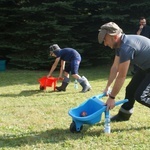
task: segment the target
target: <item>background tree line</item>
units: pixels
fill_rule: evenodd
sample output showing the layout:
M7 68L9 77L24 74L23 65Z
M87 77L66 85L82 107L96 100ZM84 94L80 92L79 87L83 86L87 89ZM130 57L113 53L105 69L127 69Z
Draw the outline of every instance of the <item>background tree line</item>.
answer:
M49 58L49 51L48 47L52 44L58 43L60 47L71 47L77 49L81 54L83 59L80 67L89 66L94 66L103 64L111 62L114 55L114 52L108 48L104 48L104 46L99 44L97 40L98 30L101 25L107 22L112 21L116 22L124 31L126 33L134 33L134 30L138 24L140 16L146 17L148 25L150 20L149 13L150 1L146 0L142 1L143 2L132 0L133 1L119 0L65 0L0 0L0 59L5 59L9 60L8 64L10 68L31 69L48 69L53 62L53 58Z

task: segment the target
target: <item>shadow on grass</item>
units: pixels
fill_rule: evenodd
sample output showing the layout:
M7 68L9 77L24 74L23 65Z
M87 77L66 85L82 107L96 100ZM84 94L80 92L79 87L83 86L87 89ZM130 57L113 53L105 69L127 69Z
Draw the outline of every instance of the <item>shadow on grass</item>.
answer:
M64 92L57 91L51 90L51 91L37 90L24 90L22 91L18 94L11 93L10 95L10 93L0 94L0 97L17 97L21 96L19 97L23 96L26 97L39 94L42 93L47 93L48 94L53 93L57 93L57 95L61 95L72 94L72 92L66 92L68 93ZM77 94L85 94L83 92L77 91ZM92 91L91 89L90 93Z
M57 129L48 130L44 132L33 132L25 134L23 133L20 135L12 135L4 136L0 136L0 146L1 148L11 147L16 147L26 145L34 145L38 143L56 143L63 142L68 139L72 139L77 140L75 139L83 138L83 134L74 134L69 131L69 129L59 129L55 128ZM76 136L73 136L74 135Z
M35 95L40 93L44 93L46 91L40 90L24 90L22 91L18 94L11 93L10 95L10 93L0 94L0 97L15 97L24 96L25 97ZM51 90L53 91L49 91L45 93L53 93L56 91ZM60 93L61 93L61 92L60 91Z
M25 90L23 91L22 91L18 94L11 93L10 95L10 93L0 94L1 97L13 97L23 96L27 97L25 96L30 96L40 93L44 92L43 91L37 90Z
M17 147L27 145L35 145L38 143L51 143L53 144L61 142L63 143L68 140L77 140L81 139L81 141L84 137L91 136L97 136L104 135L103 129L94 130L96 129L88 130L91 127L87 125L88 126L84 126L84 129L79 133L74 133L70 132L69 128L67 129L63 129L55 128L57 129L48 130L43 132L39 132L23 133L19 135L8 135L0 136L0 146L1 148L12 147ZM146 127L144 126L142 127L137 127L129 129L123 129L113 130L113 132L131 131L135 131L133 130L139 131L145 129L149 130L150 128L150 127ZM96 125L98 126L102 125L100 123Z

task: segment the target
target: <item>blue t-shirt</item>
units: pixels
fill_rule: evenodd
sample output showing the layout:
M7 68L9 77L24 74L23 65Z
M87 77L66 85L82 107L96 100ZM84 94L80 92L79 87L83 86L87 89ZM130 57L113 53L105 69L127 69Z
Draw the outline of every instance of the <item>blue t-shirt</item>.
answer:
M57 58L60 57L60 59L65 61L70 62L73 60L76 60L81 61L81 56L80 55L75 49L71 48L62 48L64 49L60 49L58 53L56 55Z
M116 49L116 55L120 57L120 63L122 63L129 60L131 61L131 63L135 64L141 68L143 70L149 69L150 67L150 39L147 38L143 36L139 35L127 35L123 34L121 38L121 44L120 48Z
M150 38L150 26L146 25L145 25L142 30L140 34L140 35L144 36L148 38ZM136 35L138 30L139 30L139 25L135 32Z

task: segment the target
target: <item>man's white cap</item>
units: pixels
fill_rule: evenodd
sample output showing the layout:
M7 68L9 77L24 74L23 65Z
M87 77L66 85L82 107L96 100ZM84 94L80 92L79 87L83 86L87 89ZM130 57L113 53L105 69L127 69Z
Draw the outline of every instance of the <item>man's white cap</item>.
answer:
M58 44L54 44L49 47L50 49L50 51L60 50L60 46L59 48Z
M119 33L123 33L123 31L117 24L113 22L108 22L110 23L107 23L101 26L101 28L97 31L99 31L98 36L98 42L101 44L104 40L106 34L113 35L118 35Z

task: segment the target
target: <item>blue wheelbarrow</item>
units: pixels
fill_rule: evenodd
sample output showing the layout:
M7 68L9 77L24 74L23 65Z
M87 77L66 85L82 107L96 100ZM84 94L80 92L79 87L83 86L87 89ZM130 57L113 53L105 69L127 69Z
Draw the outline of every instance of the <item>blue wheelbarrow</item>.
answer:
M97 95L90 98L77 107L70 109L68 113L72 118L72 123L70 125L70 131L74 133L75 132L80 132L83 128L83 124L87 124L92 125L101 121L102 114L104 111L105 115L105 125L104 132L106 133L110 133L110 114L108 109L107 111L107 106L105 104L102 100L103 97L107 95L104 93L101 94ZM129 100L125 99L123 100L117 101L115 104L115 106L122 104L128 101Z

